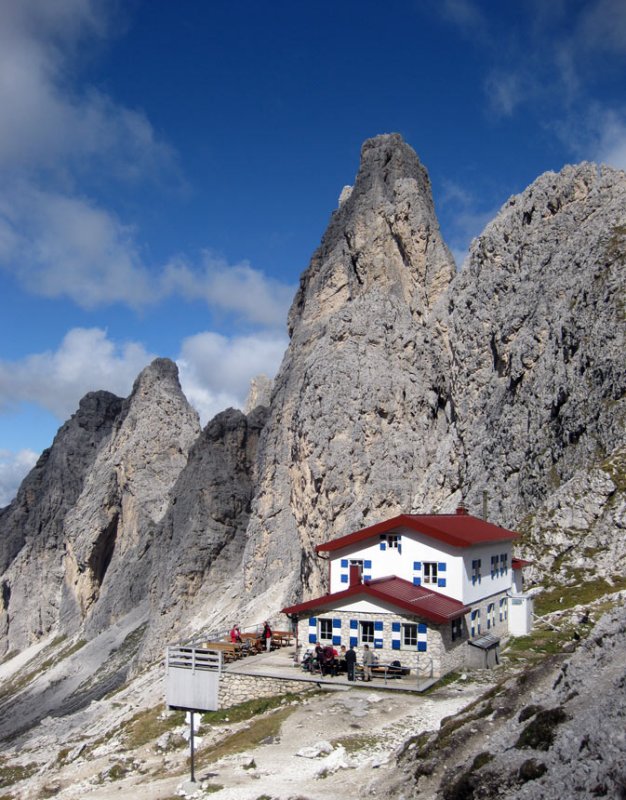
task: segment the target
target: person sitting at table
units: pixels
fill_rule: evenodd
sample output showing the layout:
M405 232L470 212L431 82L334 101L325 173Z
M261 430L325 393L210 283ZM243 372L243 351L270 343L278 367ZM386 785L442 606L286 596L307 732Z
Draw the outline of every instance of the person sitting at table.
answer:
M239 626L235 623L230 631L230 641L233 643L241 643L242 641L240 630Z
M337 672L342 673L347 672L346 655L347 650L345 645L341 645L337 660Z
M337 651L330 645L323 648L322 659L322 674L334 676L336 675L337 658Z

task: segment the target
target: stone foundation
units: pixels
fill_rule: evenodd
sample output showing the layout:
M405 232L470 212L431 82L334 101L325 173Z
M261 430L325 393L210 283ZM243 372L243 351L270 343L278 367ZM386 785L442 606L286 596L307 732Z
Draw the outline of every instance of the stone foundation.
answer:
M297 693L309 690L313 687L310 682L269 677L222 673L220 678L219 689L219 708L227 708L254 699L265 697L270 697L290 693Z

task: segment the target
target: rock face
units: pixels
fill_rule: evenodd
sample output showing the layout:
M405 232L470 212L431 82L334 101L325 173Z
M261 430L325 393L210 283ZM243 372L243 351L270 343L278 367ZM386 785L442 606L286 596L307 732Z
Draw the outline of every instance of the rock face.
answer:
M60 429L51 447L43 453L35 467L24 480L14 501L0 512L0 566L2 574L2 610L0 616L0 637L3 643L1 652L21 648L47 633L58 622L60 589L63 580L64 524L67 513L75 504L82 491L102 443L107 441L122 411L122 399L103 391L88 394L81 401L78 411Z
M82 493L65 518L66 563L61 617L64 628L68 630L86 622L88 631L98 632L146 599L152 560L153 531L167 510L170 491L187 461L188 450L201 431L197 414L188 404L180 388L176 366L169 360L157 359L140 374L124 406L120 421L112 437L100 451L86 479Z
M411 508L417 474L436 458L428 443L446 441L448 422L439 401L445 354L438 333L429 326L431 310L454 276L454 262L441 237L434 212L428 175L412 150L396 135L387 135L365 142L355 186L332 217L327 232L303 276L288 318L291 341L274 386L270 415L262 438L257 487L244 564L246 592L255 596L267 589L292 598L303 585L305 593L318 591L322 584L312 548L326 538L348 532L351 527Z
M153 611L151 638L158 648L163 640L177 641L184 637L187 625L197 612L201 619L213 608L222 607L225 611L231 599L225 593L233 577L239 575L254 488L255 466L259 436L267 416L267 408L259 407L247 416L233 409L222 412L209 422L191 449L188 460L172 491L173 502L158 526L154 538L154 571L151 587L151 600Z
M63 633L73 632L83 625L88 635L98 632L147 598L153 526L167 509L169 491L186 462L188 449L199 433L198 419L181 392L174 363L160 358L140 373L130 397L125 401L105 392L90 393L82 400L78 412L60 430L54 442L23 483L14 502L1 512L0 523L4 557L11 562L2 579L3 597L2 627L4 650L21 649L58 626Z
M624 727L626 705L624 665L626 661L626 608L618 606L603 616L569 659L563 653L498 684L480 702L473 704L457 717L444 723L438 732L422 735L405 744L396 765L372 787L376 795L399 799L416 796L447 800L470 798L521 800L558 800L567 796L623 798L626 781L626 755Z
M624 442L626 372L624 310L624 272L626 248L626 176L622 172L588 163L543 175L522 194L511 199L473 245L468 264L447 292L445 321L453 368L451 386L456 416L456 429L463 460L463 482L470 504L479 508L481 490L490 490L489 515L511 525L519 522L529 510L535 510L561 483L605 459Z

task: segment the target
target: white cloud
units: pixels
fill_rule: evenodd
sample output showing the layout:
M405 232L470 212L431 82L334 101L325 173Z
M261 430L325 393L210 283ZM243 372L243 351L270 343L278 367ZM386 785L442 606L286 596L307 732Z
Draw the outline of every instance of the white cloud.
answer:
M203 424L220 411L229 406L243 408L252 378L262 373L272 378L278 369L288 342L285 336L265 334L228 338L212 332L204 332L188 338L183 342L178 362L182 387L190 403L198 410Z
M35 464L39 456L34 451L26 449L15 452L4 449L0 449L0 508L9 504L15 495L21 482Z
M85 199L42 190L29 184L19 183L9 192L0 193L0 261L6 270L14 273L24 287L33 293L51 298L68 297L84 309L115 302L123 302L136 307L155 300L156 292L148 271L142 264L133 239L133 231L124 227L115 216Z
M207 252L203 256L202 265L196 269L181 261L169 264L161 280L162 295L179 294L187 300L202 299L210 307L235 314L251 322L273 327L284 325L288 309L295 292L295 286L286 285L252 268L246 261L236 265L231 265Z
M97 328L88 329L76 328L67 333L58 350L30 355L18 361L0 361L0 408L14 406L23 402L32 402L54 414L61 421L67 419L76 409L82 396L90 391L105 389L121 396L127 396L137 375L154 357L140 344L132 342L118 345L108 339L105 331Z
M521 75L516 73L494 71L487 79L485 89L490 106L495 113L500 116L510 117L525 98L525 92L522 86L522 82Z
M68 82L73 51L81 40L103 38L110 32L111 6L95 0L5 0L0 6L0 145L0 168L26 168L30 174L37 169L60 171L69 164L75 167L93 159L107 159L108 169L121 177L131 178L147 173L156 166L172 165L174 155L168 146L158 141L149 122L141 111L122 107L91 86L80 92Z
M155 357L138 342L129 342L119 345L110 340L104 330L97 328L88 329L76 328L68 332L57 350L34 354L17 361L0 361L0 409L16 407L21 403L30 402L49 411L62 423L77 409L80 399L89 391L104 389L123 397L128 396L137 375ZM198 411L204 424L218 412L229 406L243 408L252 378L262 373L273 377L279 366L287 344L286 336L268 333L229 338L213 332L204 332L183 340L178 363L182 388L189 401Z
M619 115L615 110L607 110L598 123L597 138L591 156L594 160L626 171L626 117Z

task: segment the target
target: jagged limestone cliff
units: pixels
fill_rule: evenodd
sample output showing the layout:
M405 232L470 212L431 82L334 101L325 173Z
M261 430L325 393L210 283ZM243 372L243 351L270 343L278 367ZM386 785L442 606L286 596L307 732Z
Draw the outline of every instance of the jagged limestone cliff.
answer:
M186 462L188 449L199 433L198 415L190 407L180 389L175 364L159 358L140 374L127 401L101 391L85 396L75 416L62 427L53 444L25 480L14 502L1 512L0 531L4 544L17 552L3 576L3 650L19 650L55 629L65 634L82 628L91 637L147 599L153 527L168 507L170 490Z
M0 513L0 539L6 566L2 579L4 648L20 648L54 627L94 635L139 605L150 622L150 655L172 635L237 616L251 622L274 613L287 602L323 589L325 574L313 552L316 543L399 512L448 511L463 497L478 514L486 490L490 519L523 529L529 554L546 568L566 550L593 570L593 548L607 550L606 564L622 565L624 512L624 272L626 224L626 176L622 172L587 164L544 175L519 196L511 198L472 247L467 267L458 275L438 228L427 173L410 147L396 133L366 141L354 186L345 192L303 277L289 315L290 343L265 412L219 414L200 437L197 419L181 394L173 364L159 359L141 375L130 398L123 402L102 393L87 399L25 482L13 504ZM47 577L41 598L25 597L37 568ZM80 422L90 402L98 408L87 423ZM563 522L572 507L576 525ZM75 428L71 448L62 444Z
M417 478L446 446L449 424L438 395L447 367L440 337L429 324L431 310L454 276L454 262L441 237L434 211L429 179L413 150L396 133L367 141L363 146L361 164L354 186L334 214L320 245L303 276L288 318L291 340L274 387L268 422L262 436L257 487L244 564L246 593L253 596L281 585L284 599L300 592L320 592L321 572L312 548L327 538L411 507Z

